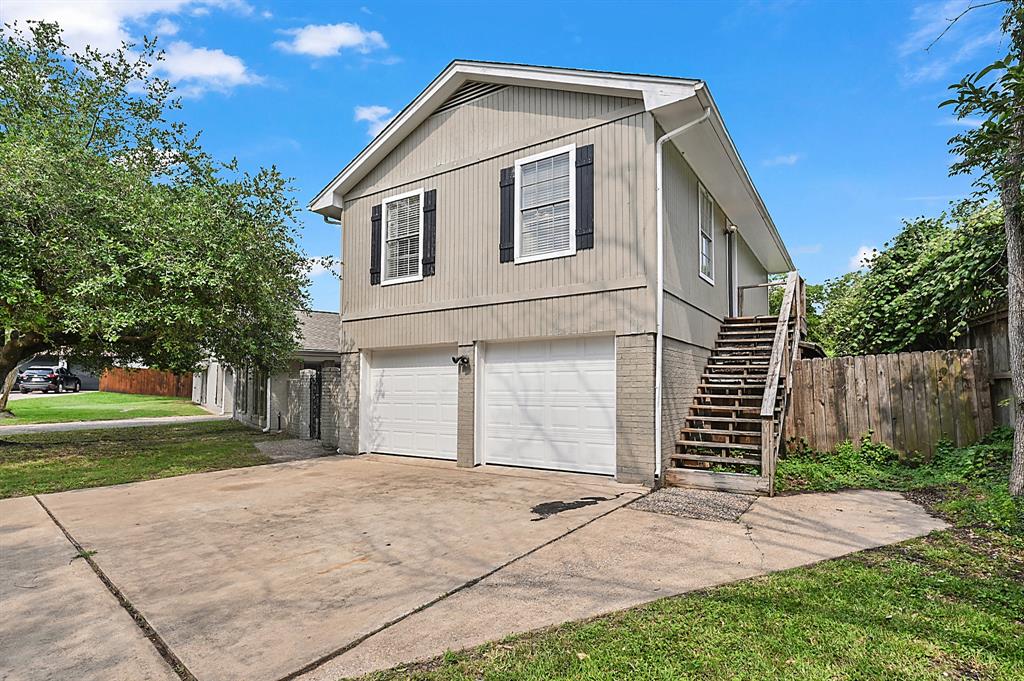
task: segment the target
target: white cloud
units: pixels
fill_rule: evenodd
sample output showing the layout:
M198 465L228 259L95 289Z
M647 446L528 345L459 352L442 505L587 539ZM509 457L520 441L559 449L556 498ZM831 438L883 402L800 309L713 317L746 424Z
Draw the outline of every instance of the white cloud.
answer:
M365 30L357 24L344 22L335 24L318 25L312 24L299 28L283 30L279 33L290 36L290 40L273 42L275 47L289 53L310 55L316 57L325 57L336 56L346 49L365 54L375 49L381 49L389 47L380 32Z
M379 105L370 105L368 106L356 106L354 112L354 120L357 122L364 122L368 123L368 132L371 137L375 136L391 121L393 117L391 109L387 107Z
M147 0L143 2L127 2L123 0L54 0L47 2L32 0L3 0L3 22L38 20L57 22L62 27L64 41L73 49L80 50L87 45L102 51L112 51L125 42L138 43L153 19L158 19L151 29L163 37L175 35L180 27L168 17L181 14L206 15L212 7L246 15L252 14L252 7L242 0ZM155 72L175 83L183 96L196 96L210 90L223 92L236 86L260 83L263 79L249 72L243 60L220 50L194 46L187 42L179 40L166 45L166 58L155 67Z
M157 36L163 37L166 36L172 36L178 33L180 29L178 25L172 21L166 18L161 18L156 24L153 29Z
M803 158L803 154L797 153L792 153L788 154L780 155L767 159L765 159L762 164L769 167L776 166L792 166L794 165Z
M863 268L874 256L877 250L871 246L861 245L854 256L849 260L848 267L851 270L858 270Z
M158 63L156 71L176 85L183 96L197 96L211 90L225 92L236 86L258 84L262 82L262 78L250 72L240 58L227 54L221 50L196 47L185 41L176 41L167 46L164 60Z
M985 119L978 117L967 117L963 118L949 117L938 121L937 125L951 127L979 128L983 124Z
M331 267L326 267L321 260L310 258L311 268L307 275L311 278L322 276L329 274L335 277L339 277L339 264L336 260L331 263Z
M1004 39L1000 30L993 28L992 14L986 14L987 8L975 9L962 16L939 41L935 42L952 21L972 4L972 0L947 0L943 2L919 4L913 9L910 20L912 28L897 48L897 53L904 63L904 79L911 83L934 81L948 77L955 67L972 59L985 49L998 45Z

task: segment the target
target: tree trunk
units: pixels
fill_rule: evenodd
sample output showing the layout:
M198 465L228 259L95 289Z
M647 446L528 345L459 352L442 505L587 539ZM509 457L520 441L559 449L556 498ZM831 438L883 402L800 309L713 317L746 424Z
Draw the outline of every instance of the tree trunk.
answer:
M1021 193L1019 183L1012 177L1003 183L1001 195L1005 213L1004 222L1007 245L1008 275L1008 344L1015 411L1015 433L1009 485L1010 494L1014 496L1024 495L1024 227L1021 223Z
M1019 97L1013 102L1012 133L1006 152L1004 172L999 184L1001 202L1004 210L1004 229L1006 234L1008 269L1008 341L1015 412L1015 435L1008 490L1012 496L1024 496L1024 204L1021 185L1024 180L1024 110L1024 104ZM1016 56L1019 63L1024 63L1024 8L1020 0L1015 0L1008 11L1005 28L1009 29L1011 40L1010 54Z
M12 372L16 372L17 366L26 359L50 348L40 335L32 332L22 334L16 330L9 330L0 337L4 342L0 349L0 376L9 377ZM3 399L0 403L0 411L5 411L9 389L5 389Z
M9 396L17 377L17 368L8 372L3 384L2 391L0 394L0 416L9 411L8 410L8 406Z

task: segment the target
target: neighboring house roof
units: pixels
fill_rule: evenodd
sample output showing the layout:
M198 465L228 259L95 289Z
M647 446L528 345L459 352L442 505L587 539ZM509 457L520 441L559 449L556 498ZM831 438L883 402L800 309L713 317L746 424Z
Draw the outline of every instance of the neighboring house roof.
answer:
M439 75L376 136L309 204L310 209L325 216L340 218L344 196L397 146L411 132L441 107L468 82L538 87L641 99L663 130L668 131L697 118L707 109L713 112L707 123L673 139L672 143L682 152L731 219L736 222L752 250L770 271L793 270L793 262L725 127L724 122L704 81L691 79L503 63L455 60Z
M301 312L297 313L299 324L299 336L298 341L300 345L299 352L327 352L336 353L340 352L340 314L335 312L317 311L306 313Z

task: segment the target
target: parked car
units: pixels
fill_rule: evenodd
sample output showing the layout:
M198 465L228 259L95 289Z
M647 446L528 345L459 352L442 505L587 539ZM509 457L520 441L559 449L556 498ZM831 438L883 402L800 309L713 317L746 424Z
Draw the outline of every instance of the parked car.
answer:
M19 373L17 388L24 394L37 390L47 393L51 391L58 392L70 391L79 392L81 388L81 380L69 370L63 367L32 366Z

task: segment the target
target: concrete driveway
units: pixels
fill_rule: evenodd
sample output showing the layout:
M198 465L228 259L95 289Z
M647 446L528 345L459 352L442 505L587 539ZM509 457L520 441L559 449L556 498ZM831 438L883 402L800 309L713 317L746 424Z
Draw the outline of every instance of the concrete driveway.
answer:
M462 648L511 633L626 607L652 599L810 562L926 533L943 525L895 494L854 493L757 500L737 522L702 521L623 507L645 491L598 477L496 468L458 469L451 464L393 457L326 458L204 474L0 502L0 595L6 612L0 623L0 679L173 679L166 661L178 661L200 681L334 679ZM93 555L76 561L71 539ZM164 646L164 661L146 636Z

